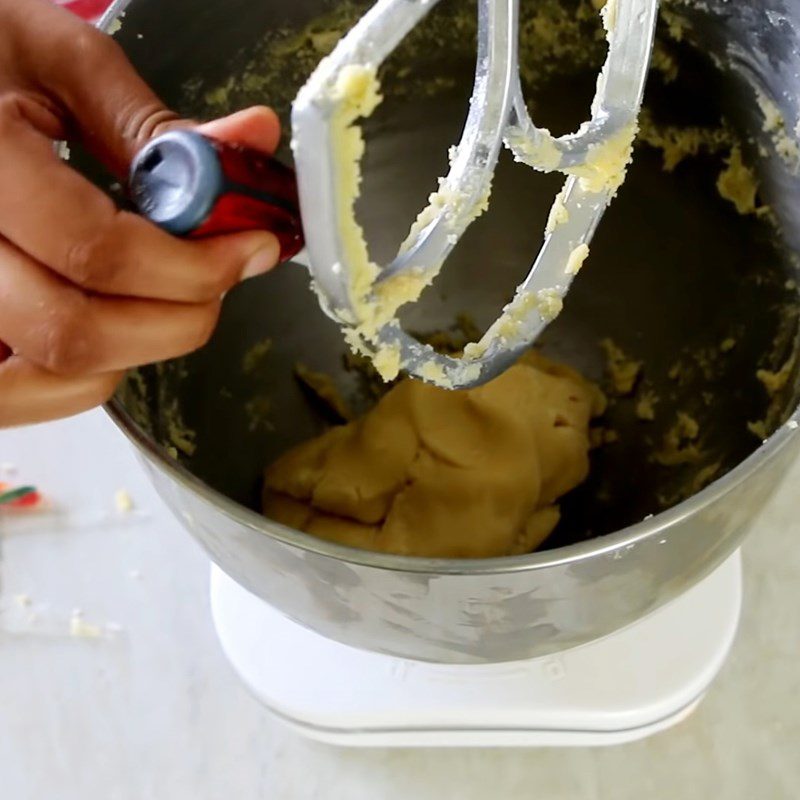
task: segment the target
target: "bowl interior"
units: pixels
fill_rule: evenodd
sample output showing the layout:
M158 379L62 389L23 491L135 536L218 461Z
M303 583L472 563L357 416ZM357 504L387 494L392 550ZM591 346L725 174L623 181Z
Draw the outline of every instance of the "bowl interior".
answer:
M736 140L763 177L774 167L774 154L759 155L747 142L762 127L751 93L735 75L719 73L689 43L671 40L665 26L647 95L651 144L639 145L626 183L598 229L587 265L575 281L564 310L540 341L545 352L608 387L606 338L644 367L633 394L615 396L599 425L617 439L593 450L590 480L563 500L563 520L546 547L556 547L617 530L679 502L747 457L760 444L760 421L770 430L795 408L797 383L793 360L798 330L795 258L789 242L769 216L743 215L718 193L717 180ZM349 364L340 331L320 312L303 268L290 263L229 293L218 330L207 347L188 358L135 371L120 391L119 402L138 424L204 482L246 506L257 508L262 468L286 448L317 433L332 422L330 414L293 376L298 363L329 375L354 407L365 408L375 396L376 383L368 373ZM193 118L213 117L253 103L272 103L285 119L295 91L337 35L357 18L361 7L302 0L289 4L220 0L134 0L118 37L136 66L168 103ZM377 261L389 259L446 166L448 147L457 141L466 110L474 64L474 8L445 0L392 58L384 77L386 100L367 125L368 143L360 216ZM407 328L422 333L487 327L510 296L537 251L559 177L538 175L504 155L496 177L490 211L471 228L432 290L403 316ZM590 3L523 2L522 52L526 90L535 119L559 133L574 129L585 116L604 49ZM711 144L666 172L663 148L652 147L653 131L668 132L672 126L702 130ZM698 422L697 455L682 463L664 465L665 442L683 414ZM786 365L789 379L770 394L756 371L778 371ZM640 419L648 397L655 411L653 420ZM84 160L83 167L105 186L109 182ZM788 192L769 201L790 204ZM678 62L676 77L665 58Z

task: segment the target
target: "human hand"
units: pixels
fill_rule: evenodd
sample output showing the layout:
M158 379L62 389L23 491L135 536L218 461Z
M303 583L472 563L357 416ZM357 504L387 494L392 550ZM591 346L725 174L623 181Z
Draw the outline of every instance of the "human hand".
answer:
M118 210L111 199L55 156L54 140L78 141L122 180L135 153L150 138L170 128L191 125L167 109L140 79L113 40L45 0L0 0L0 427L40 421L77 413L106 401L129 367L183 355L205 344L216 324L222 295L239 281L270 269L279 258L277 239L267 232L250 232L192 241L176 239L135 214ZM276 148L280 134L277 116L267 108L253 108L199 127L204 133L270 153Z

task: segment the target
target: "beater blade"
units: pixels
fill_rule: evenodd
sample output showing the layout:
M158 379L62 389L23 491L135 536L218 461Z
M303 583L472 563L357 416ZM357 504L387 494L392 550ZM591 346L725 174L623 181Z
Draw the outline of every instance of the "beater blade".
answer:
M376 70L438 0L379 0L319 65L292 106L293 146L311 275L323 308L341 323L350 347L369 356L385 380L393 379L401 370L439 386L457 388L483 384L511 365L558 313L571 282L588 253L588 247L599 220L622 183L631 152L652 48L658 0L609 0L601 12L609 46L588 120L575 133L556 138L531 120L523 98L518 65L518 0L478 0L478 55L470 107L460 141L450 152L450 169L418 217L394 259L383 267L372 262L353 208L360 189L360 160L365 146L357 120L368 117L381 100ZM400 307L417 299L434 278L467 228L487 207L496 163L504 143L519 161L542 172L561 171L568 179L554 203L541 249L511 301L479 341L469 344L461 357L443 356L404 331L395 316Z

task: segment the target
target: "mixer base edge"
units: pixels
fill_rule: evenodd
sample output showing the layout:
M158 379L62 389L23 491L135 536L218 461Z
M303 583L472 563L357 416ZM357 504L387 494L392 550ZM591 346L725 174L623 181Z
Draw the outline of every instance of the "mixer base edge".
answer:
M253 694L291 728L311 738L334 745L387 747L454 746L597 746L618 744L644 738L679 723L696 709L729 653L738 624L741 602L741 558L738 551L709 576L669 604L630 627L595 642L557 654L523 661L480 665L429 664L360 650L335 642L294 623L234 582L217 567L211 567L211 600L213 619L223 650L237 673Z

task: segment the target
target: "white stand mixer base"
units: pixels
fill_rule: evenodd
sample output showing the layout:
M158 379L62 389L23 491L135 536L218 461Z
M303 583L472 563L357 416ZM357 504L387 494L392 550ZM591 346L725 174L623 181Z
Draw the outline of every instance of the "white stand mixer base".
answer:
M615 744L642 738L674 725L692 713L725 660L735 636L741 605L741 560L738 551L717 570L674 601L635 624L598 641L553 655L524 661L482 665L451 665L416 662L356 649L331 641L292 622L212 566L211 583L212 614L222 647L235 670L257 698L286 723L309 737L334 744L380 746L578 746Z

